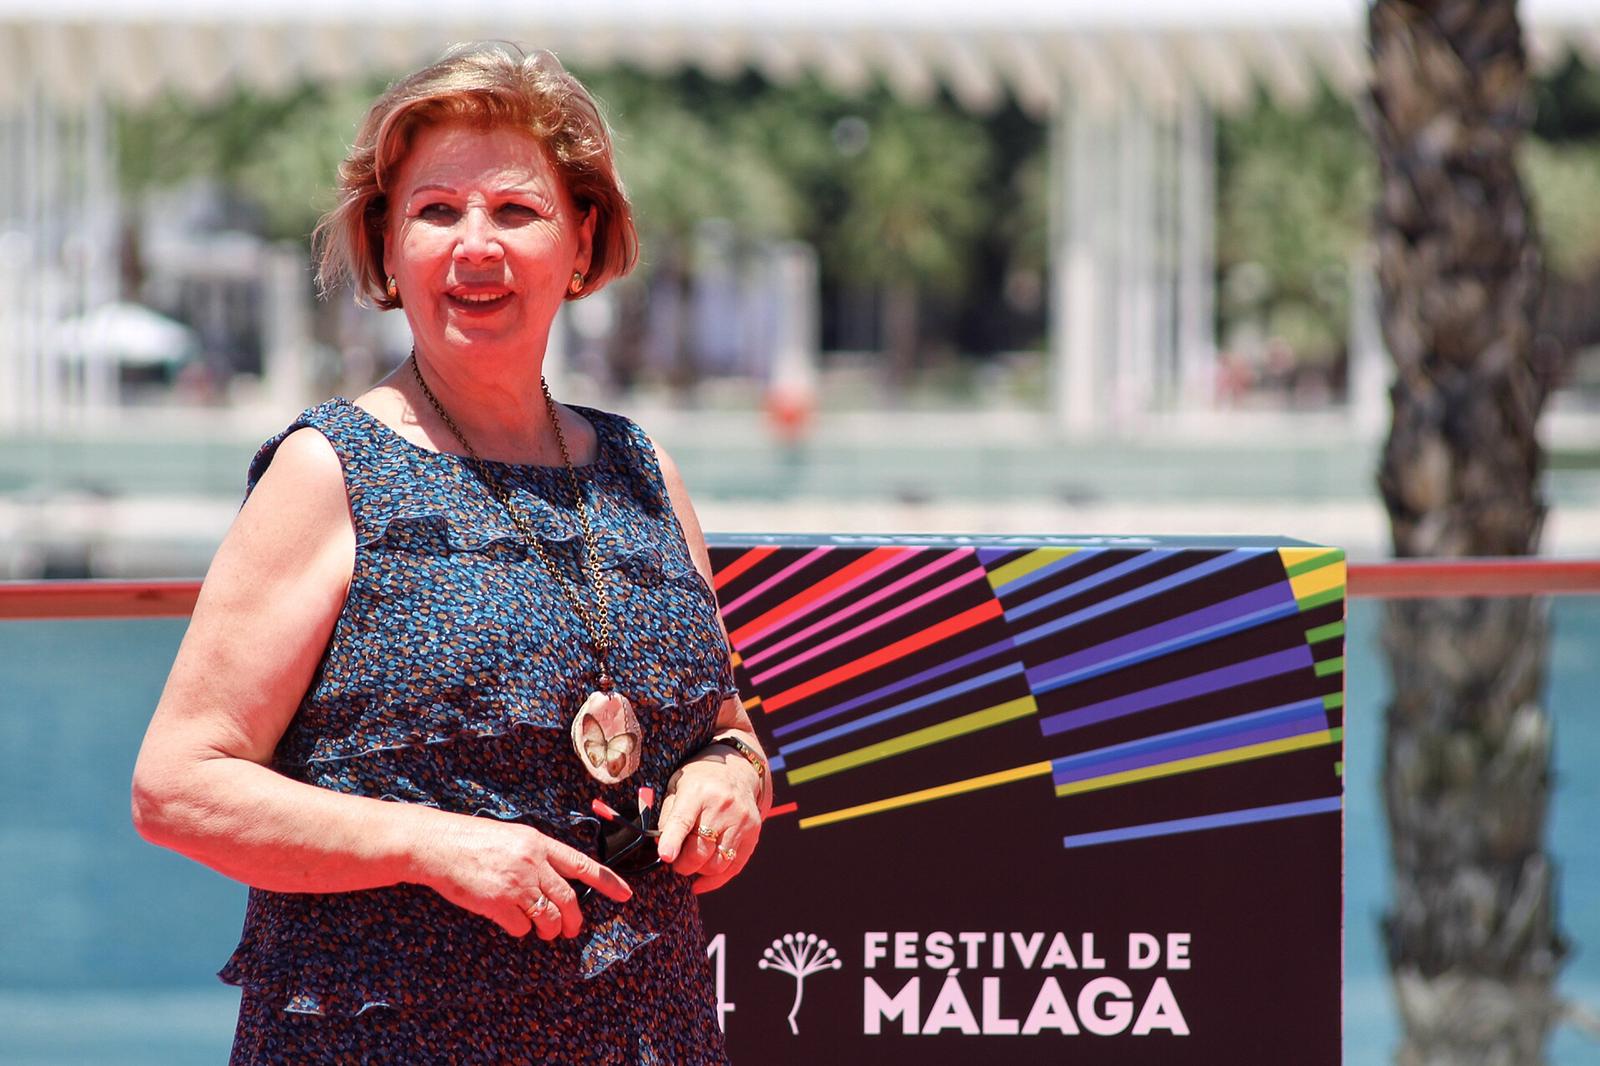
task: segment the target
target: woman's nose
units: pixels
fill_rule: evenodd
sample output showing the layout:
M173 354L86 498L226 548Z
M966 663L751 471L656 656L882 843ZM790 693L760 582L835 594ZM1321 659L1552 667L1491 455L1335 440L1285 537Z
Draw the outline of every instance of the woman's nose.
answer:
M498 258L502 253L497 233L485 210L475 207L467 210L463 215L456 248L456 257L471 262L478 262Z

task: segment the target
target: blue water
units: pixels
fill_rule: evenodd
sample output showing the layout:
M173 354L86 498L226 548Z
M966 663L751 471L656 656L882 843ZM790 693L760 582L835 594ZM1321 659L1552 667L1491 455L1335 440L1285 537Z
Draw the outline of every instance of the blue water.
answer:
M182 633L183 621L0 623L0 1063L15 1066L118 1063L133 1066L215 1064L226 1058L238 996L210 977L232 948L242 915L244 890L216 874L140 842L128 824L128 781L140 737ZM1600 1007L1600 836L1586 823L1600 807L1600 717L1590 703L1600 684L1600 598L1558 600L1548 700L1557 735L1550 847L1561 869L1561 922L1575 948L1563 971L1563 994L1594 1009ZM1348 655L1347 755L1346 1064L1388 1063L1398 1033L1377 927L1387 892L1386 842L1377 781L1386 680L1377 646L1379 609L1361 602L1352 609ZM1552 1043L1551 1066L1586 1066L1600 1060L1600 1043L1563 1029Z

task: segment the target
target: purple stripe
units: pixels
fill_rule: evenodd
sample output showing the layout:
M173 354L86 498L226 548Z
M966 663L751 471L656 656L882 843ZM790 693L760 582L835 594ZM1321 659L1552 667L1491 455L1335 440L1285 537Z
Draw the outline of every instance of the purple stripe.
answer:
M1325 727L1329 724L1320 696L1228 717L1177 730L1057 758L1052 763L1054 770L1060 773L1164 748L1170 746L1213 737L1233 736L1258 728L1297 718L1313 717Z
M1193 630L1229 620L1267 607L1294 603L1288 583L1279 582L1104 643L1039 665L1028 672L1030 684L1036 684L1064 674L1160 643L1172 637L1189 635Z
M877 700L975 663L1000 652L1014 650L1014 644L1009 637L990 645L846 701L784 724L772 730L775 737L782 737L813 724L844 714Z
M1053 779L1058 785L1218 752L1260 743L1319 732L1327 728L1324 715L1320 711L1313 715L1306 715L1290 721L1264 726L1237 734L1211 737L1172 745L1160 750L1130 755L1057 773Z
M1040 721L1042 734L1049 736L1146 710L1151 708L1229 688L1294 670L1312 668L1312 657L1308 647L1301 645L1278 652L1201 673L1150 688L1047 717Z

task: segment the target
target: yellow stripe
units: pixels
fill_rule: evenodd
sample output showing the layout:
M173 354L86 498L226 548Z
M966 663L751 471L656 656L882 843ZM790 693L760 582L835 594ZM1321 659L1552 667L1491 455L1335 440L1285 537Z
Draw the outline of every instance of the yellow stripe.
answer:
M1040 776L1047 776L1051 771L1051 762L1045 761L951 783L799 819L802 830L909 806Z
M1338 738L1331 729L1160 764L1057 785L1055 790L1058 797L1104 789L1137 782L1256 759L1298 750L1302 750L1337 742Z
M737 652L733 652L730 657L730 666L734 668L741 666L743 662L742 655Z
M761 697L754 696L747 699L741 698L741 703L746 710L758 708L762 702Z
M988 578L992 588L997 590L1002 586L1025 576L1051 563L1082 550L1078 548L1041 548L1033 551L1024 556L989 573Z
M1300 575L1289 580L1295 599L1301 600L1321 592L1343 586L1346 580L1346 564L1342 559L1334 563Z
M1323 546L1316 547L1285 547L1279 549L1280 558L1285 569L1290 569L1302 563L1320 556L1333 554L1339 550Z
M961 716L835 756L785 771L787 783L793 785L829 775L1037 713L1036 700L1030 695Z

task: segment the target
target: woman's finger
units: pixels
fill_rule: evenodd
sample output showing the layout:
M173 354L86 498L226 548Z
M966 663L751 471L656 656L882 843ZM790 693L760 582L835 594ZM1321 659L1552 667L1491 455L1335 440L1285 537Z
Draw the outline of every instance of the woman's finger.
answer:
M551 878L551 883L544 886L547 895L559 910L561 921L557 934L569 938L576 937L581 930L583 923L582 909L576 892L569 882L559 877Z
M547 895L541 893L537 898L524 906L524 912L530 921L533 929L542 940L553 940L562 930L563 917L561 908Z
M513 937L520 938L524 937L534 929L534 924L525 910L519 906L501 906L494 908L494 915L484 914Z
M558 842L552 842L547 858L551 868L569 881L576 880L592 886L602 894L617 902L625 902L632 897L631 887L614 871L582 852ZM576 898L574 893L571 909L576 913L577 909Z
M715 890L738 875L747 863L759 837L759 823L751 832L739 825L733 826L721 836L715 856L702 870L693 887L697 894Z
M711 823L711 811L701 808L699 822L687 837L684 845L675 861L671 865L675 872L685 876L699 874L715 857L721 833L717 826Z
M693 827L690 818L686 815L680 815L681 805L678 801L678 795L674 788L662 801L657 825L660 830L660 835L657 839L657 853L665 863L669 864L675 861L682 846L685 836Z

